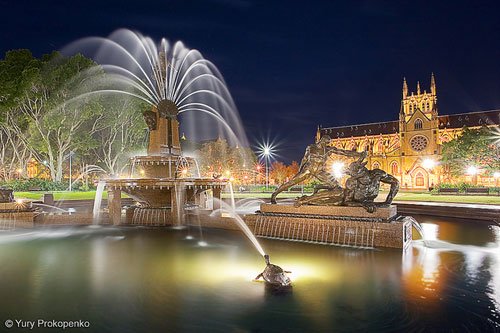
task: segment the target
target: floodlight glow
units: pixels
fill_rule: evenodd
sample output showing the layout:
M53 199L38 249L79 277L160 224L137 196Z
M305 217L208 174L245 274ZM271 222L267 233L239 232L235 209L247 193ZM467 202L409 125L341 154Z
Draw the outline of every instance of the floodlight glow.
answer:
M275 156L276 147L275 146L273 143L266 142L258 145L258 157L261 159L273 159Z
M426 169L432 169L436 166L436 162L434 160L430 159L425 159L422 164L422 166Z
M500 178L500 172L494 172L493 177L496 179Z
M342 178L343 174L344 164L343 162L334 162L332 165L332 172L335 178L339 179Z
M476 175L478 173L478 169L474 166L469 166L466 171L468 173L466 174L472 175Z

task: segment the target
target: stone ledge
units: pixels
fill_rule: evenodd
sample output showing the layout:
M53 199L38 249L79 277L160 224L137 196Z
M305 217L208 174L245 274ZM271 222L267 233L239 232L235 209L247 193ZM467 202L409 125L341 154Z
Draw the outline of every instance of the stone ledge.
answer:
M294 207L293 205L273 204L261 204L260 211L264 213L294 214L309 215L335 216L364 218L385 219L390 219L397 215L397 207L393 205L383 208L379 208L373 213L369 213L362 207L332 206L319 206L305 205L298 207Z

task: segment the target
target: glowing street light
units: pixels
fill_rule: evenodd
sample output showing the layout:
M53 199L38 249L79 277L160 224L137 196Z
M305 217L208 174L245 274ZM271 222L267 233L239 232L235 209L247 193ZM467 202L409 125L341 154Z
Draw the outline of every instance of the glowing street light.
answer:
M427 158L422 162L422 166L426 169L429 170L433 169L436 165L436 162L434 160Z
M269 159L274 157L274 151L275 147L271 144L269 143L266 143L259 145L259 149L258 154L259 152L259 158L263 158L265 162L266 180L266 190L268 190L269 186Z
M474 166L469 166L466 171L467 173L468 174L472 176L477 175L478 171L478 168Z
M498 184L500 177L500 172L496 171L498 172L495 172L494 171L493 176L495 180L495 186L498 186Z
M332 165L332 172L334 177L338 179L342 178L344 173L343 171L344 167L344 163L342 162L334 162Z

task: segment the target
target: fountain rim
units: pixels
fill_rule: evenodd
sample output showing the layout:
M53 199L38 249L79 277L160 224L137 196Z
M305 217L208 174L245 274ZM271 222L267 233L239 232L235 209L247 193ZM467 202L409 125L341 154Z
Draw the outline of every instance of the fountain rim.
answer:
M221 180L216 180L209 178L175 178L177 179L169 178L128 178L124 179L103 179L107 187L114 187L118 186L123 187L132 187L155 186L175 186L180 184L190 186L201 186L220 187L224 187L227 185L227 181Z

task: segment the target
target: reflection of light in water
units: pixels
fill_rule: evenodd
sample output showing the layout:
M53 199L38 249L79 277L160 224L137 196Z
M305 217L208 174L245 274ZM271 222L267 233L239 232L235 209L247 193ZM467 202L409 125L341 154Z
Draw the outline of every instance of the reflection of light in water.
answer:
M91 288L99 293L105 289L106 277L106 270L108 266L107 259L107 243L100 239L97 239L92 243L90 256L91 260L91 270L90 275L93 288Z
M422 275L421 279L426 285L426 290L431 290L430 284L434 284L439 276L439 270L440 260L439 253L436 249L425 247L420 248L417 259L419 264L422 268ZM421 223L422 231L424 235L424 239L428 241L437 240L439 226L435 224L425 223Z
M192 240L193 238L193 236L189 235L184 238L187 240Z
M500 246L500 226L490 226L491 229L494 235L495 241L498 246Z
M207 242L201 241L200 242L199 240L198 245L202 247L206 247L208 245Z
M179 226L173 226L172 229L177 230L182 230L187 228L188 227L181 225L177 225Z
M418 261L422 268L422 281L430 284L434 283L439 276L439 269L440 261L439 252L435 249L424 247L420 252L419 250Z
M500 251L496 251L498 252L496 256L491 256L490 261L490 272L491 276L486 293L490 298L495 306L495 309L491 310L500 314Z
M486 253L485 252L475 251L471 250L473 251L468 251L464 252L464 255L466 270L468 277L473 279L477 277L480 268L486 255Z

